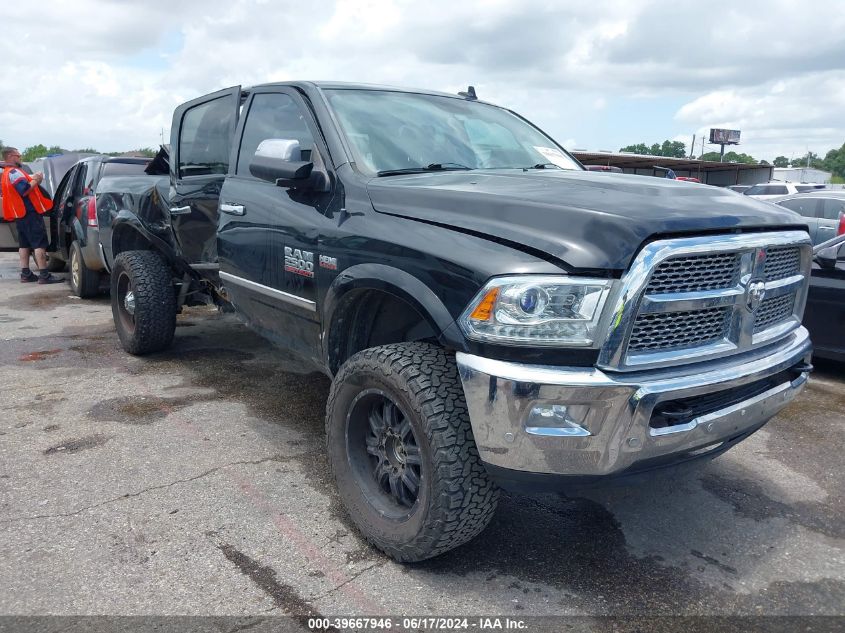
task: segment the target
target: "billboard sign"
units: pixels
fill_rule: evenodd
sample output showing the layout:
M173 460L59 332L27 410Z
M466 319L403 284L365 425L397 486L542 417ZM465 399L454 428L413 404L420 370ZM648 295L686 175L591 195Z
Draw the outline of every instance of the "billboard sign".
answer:
M739 144L740 140L740 130L735 130L711 128L710 131L709 142L713 144Z

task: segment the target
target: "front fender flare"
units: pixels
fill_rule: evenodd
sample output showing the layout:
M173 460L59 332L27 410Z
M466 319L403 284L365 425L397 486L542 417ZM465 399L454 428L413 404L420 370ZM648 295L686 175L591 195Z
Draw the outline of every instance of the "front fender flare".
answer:
M323 301L322 312L324 327L323 337L328 336L335 312L345 294L354 290L379 290L393 295L415 308L430 324L437 334L440 342L447 347L465 352L466 344L454 319L436 293L422 281L407 272L382 264L368 263L351 266L340 273L334 280L329 288Z

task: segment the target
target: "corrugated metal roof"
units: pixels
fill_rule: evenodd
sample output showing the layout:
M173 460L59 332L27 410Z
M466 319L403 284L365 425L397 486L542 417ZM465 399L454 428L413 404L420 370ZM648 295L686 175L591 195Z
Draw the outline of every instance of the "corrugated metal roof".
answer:
M638 154L623 152L602 152L574 150L570 152L583 164L600 164L632 169L647 169L655 166L670 167L675 170L688 170L705 172L759 169L772 169L770 165L709 161L704 161L686 158L678 158Z

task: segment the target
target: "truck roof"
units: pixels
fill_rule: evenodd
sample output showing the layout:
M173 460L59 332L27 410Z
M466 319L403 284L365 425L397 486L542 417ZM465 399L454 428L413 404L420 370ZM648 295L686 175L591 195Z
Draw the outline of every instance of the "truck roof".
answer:
M457 94L425 89L361 83L330 81L319 81L293 80L291 81L273 82L255 85L243 89L246 91L257 88L276 86L287 86L305 89L316 87L321 90L342 90L347 89L388 91L431 95L436 96L449 97L457 99L465 99Z

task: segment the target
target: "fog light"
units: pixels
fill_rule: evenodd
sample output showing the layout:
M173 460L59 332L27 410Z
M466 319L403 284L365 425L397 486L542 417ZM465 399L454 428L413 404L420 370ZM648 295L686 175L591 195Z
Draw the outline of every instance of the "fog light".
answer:
M580 406L574 407L558 404L538 404L531 408L526 419L526 432L533 435L577 437L583 437L592 435L589 431L581 426L578 421L586 415L586 407Z

